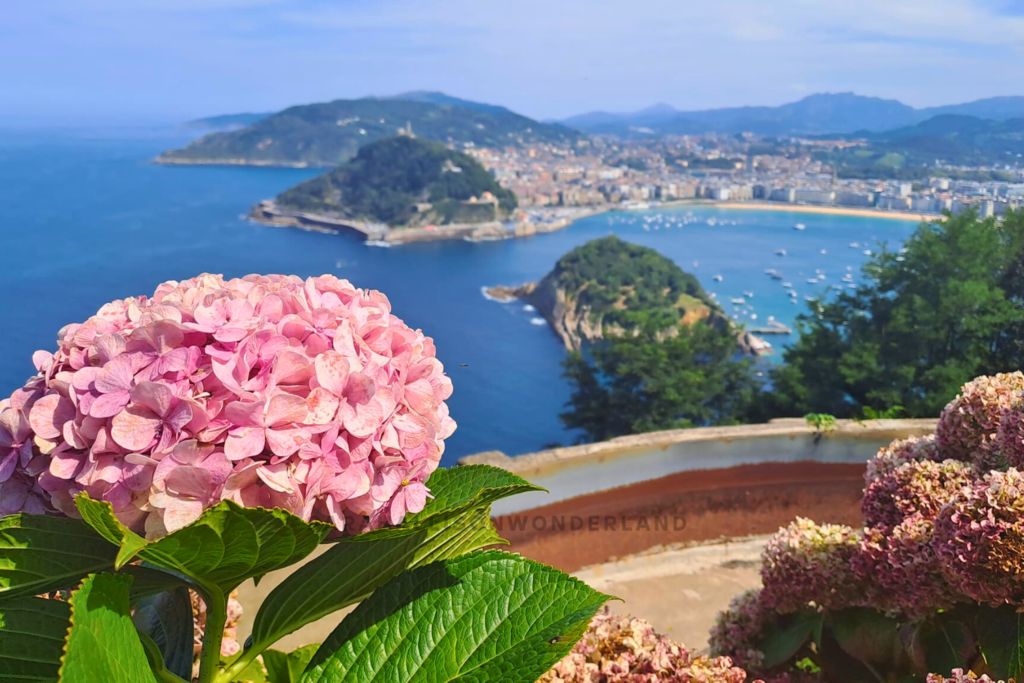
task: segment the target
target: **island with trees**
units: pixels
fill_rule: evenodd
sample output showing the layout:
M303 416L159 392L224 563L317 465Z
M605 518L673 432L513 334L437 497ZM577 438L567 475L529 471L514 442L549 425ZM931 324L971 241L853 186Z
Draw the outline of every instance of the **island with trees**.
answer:
M583 431L589 440L599 441L621 435L663 429L736 423L745 417L759 389L751 356L768 352L770 346L731 322L695 277L658 252L611 236L589 242L567 253L541 281L516 287L492 287L487 294L500 300L521 299L535 306L570 352L562 366L574 392L562 419L568 427Z
M250 215L260 221L359 233L367 239L402 241L464 237L502 237L508 231L503 223L517 207L516 194L504 188L472 157L437 142L399 135L374 142L360 149L356 157L339 167L289 189L270 202L261 202Z

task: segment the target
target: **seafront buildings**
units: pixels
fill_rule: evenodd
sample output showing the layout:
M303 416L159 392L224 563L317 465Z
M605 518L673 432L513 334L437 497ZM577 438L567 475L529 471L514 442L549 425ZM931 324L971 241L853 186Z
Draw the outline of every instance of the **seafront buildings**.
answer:
M699 200L728 203L761 202L931 214L975 208L981 216L999 215L1024 204L1024 172L1014 169L936 167L934 175L924 174L916 181L864 178L844 178L815 152L824 141L792 139L791 144L766 143L751 136L721 136L711 135L652 140L625 141L599 138L583 142L574 148L550 145L466 150L488 168L502 185L516 191L522 208L531 211L547 207L574 207L635 206L657 202ZM960 180L949 178L993 175L995 169L1004 180Z

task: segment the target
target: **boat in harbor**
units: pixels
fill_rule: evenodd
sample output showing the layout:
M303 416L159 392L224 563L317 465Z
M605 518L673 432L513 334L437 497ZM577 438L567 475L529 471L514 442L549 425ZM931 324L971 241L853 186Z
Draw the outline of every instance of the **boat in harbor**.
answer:
M714 280L718 282L722 282L724 279L722 275L715 275L713 278Z
M797 223L794 227L795 230L802 231L806 228L805 224L801 223Z
M788 288L792 288L793 286L792 282L783 282L782 285L783 287Z
M743 293L746 298L753 298L754 296L754 292L750 291L744 291Z
M776 255L781 256L786 256L787 254L786 250L784 249L777 249L775 252Z
M736 297L735 298L731 298L730 301L733 304L740 305L744 305L746 304L746 300L744 298Z

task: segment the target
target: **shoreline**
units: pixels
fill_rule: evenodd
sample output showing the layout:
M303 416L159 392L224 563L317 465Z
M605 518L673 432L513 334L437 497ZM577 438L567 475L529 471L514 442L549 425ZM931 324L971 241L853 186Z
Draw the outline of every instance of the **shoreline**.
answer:
M751 210L836 215L875 218L885 218L897 220L912 220L916 222L926 222L943 218L943 215L910 212L846 207L763 202L703 202L699 205L730 209Z

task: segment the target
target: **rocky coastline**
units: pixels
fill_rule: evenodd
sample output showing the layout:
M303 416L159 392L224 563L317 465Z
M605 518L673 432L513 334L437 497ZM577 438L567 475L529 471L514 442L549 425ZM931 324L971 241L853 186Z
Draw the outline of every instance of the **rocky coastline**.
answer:
M488 297L501 302L520 300L533 306L563 343L567 350L580 350L584 343L592 343L623 331L619 326L604 324L594 320L587 307L574 305L563 288L559 287L553 271L536 283L527 283L517 286L495 286L484 289ZM718 315L713 311L694 311L687 314L681 322L689 324L703 319L714 325L728 325L735 330L738 351L748 356L758 357L772 354L772 345L765 340L737 326L722 315Z

